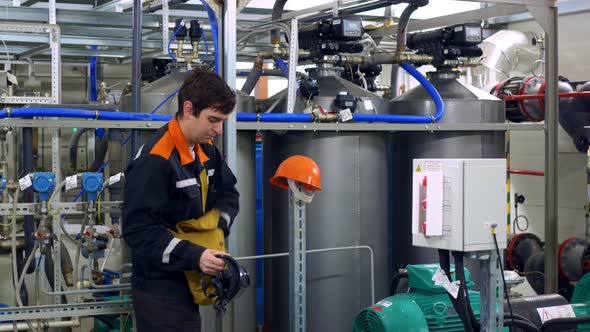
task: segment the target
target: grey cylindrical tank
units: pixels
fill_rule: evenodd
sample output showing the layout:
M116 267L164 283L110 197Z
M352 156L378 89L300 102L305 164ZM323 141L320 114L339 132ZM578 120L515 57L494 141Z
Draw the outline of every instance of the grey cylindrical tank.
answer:
M307 249L313 249L359 245L370 245L375 252L376 286L376 299L386 297L389 274L388 221L388 146L387 133L331 132L289 132L283 135L267 132L264 139L265 180L267 184L280 163L290 156L298 154L310 157L317 163L321 172L322 189L307 206L306 243ZM307 298L306 307L307 331L349 331L353 325L354 318L361 309L372 304L370 294L370 265L367 251L341 251L309 254L307 258ZM265 264L265 327L270 331L289 331L288 257L267 260ZM265 218L265 247L267 253L288 252L289 215L288 191L266 185L264 198ZM342 92L371 100L375 109L367 112L387 112L387 102L373 94L337 77L318 77L320 95L312 100L326 109L330 109L336 94ZM356 110L365 113L364 103ZM299 107L295 112L303 111Z
M475 131L435 132L399 132L393 135L392 154L394 161L392 165L393 178L392 211L394 215L392 238L394 268L401 268L411 264L439 262L437 250L416 247L412 246L411 229L411 198L412 161L417 158L505 158L505 132ZM445 107L445 112L440 124L465 123L475 124L482 123L503 123L505 119L504 105L502 101L478 89L458 82L452 74L435 74L431 81L442 97ZM394 114L422 115L430 115L435 113L434 103L423 87L419 86L392 101L391 109ZM468 266L477 284L479 266Z
M189 71L178 71L167 75L157 80L143 86L141 92L141 113L150 113L167 97L176 91L191 72ZM158 109L156 113L159 114L175 114L177 110L177 97L174 96ZM120 104L120 110L124 112L130 112L131 108L131 95L128 94L121 97Z
M370 114L377 113L388 113L388 102L376 94L367 90L363 89L347 80L341 78L335 68L325 68L316 72L310 72L310 77L316 80L319 90L319 95L310 100L315 104L321 106L326 112L335 111L334 101L337 94L345 92L353 96L357 97L357 104L356 113L366 113ZM286 97L287 90L283 90L266 100L262 101L263 109L270 107L278 97L283 99L274 109L273 112L281 113L286 111ZM306 101L303 97L298 97L296 101L294 113L303 113L307 106Z

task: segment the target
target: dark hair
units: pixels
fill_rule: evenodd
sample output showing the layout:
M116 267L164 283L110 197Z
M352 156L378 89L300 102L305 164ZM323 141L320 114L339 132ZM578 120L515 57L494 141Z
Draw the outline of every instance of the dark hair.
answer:
M198 117L201 111L206 108L214 108L215 110L224 114L228 114L232 112L235 106L236 100L236 95L220 76L212 72L198 69L195 69L190 76L186 78L179 90L178 97L178 109L176 115L178 117L182 117L183 111L183 105L185 101L191 101L193 108L193 116Z

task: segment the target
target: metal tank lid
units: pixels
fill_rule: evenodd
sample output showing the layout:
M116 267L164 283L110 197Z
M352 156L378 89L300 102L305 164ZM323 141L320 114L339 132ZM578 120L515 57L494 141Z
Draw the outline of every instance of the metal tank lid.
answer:
M459 81L458 79L459 75L458 73L440 72L432 72L434 73L429 73L430 81L444 100L451 100L455 99L462 100L500 100L483 91ZM430 96L424 88L420 85L393 99L393 101L409 101L430 99Z

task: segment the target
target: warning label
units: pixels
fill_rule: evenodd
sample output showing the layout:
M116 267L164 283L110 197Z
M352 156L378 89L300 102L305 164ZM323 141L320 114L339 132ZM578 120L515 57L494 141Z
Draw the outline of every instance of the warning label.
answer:
M538 313L543 324L544 323L549 320L559 318L571 318L576 317L571 305L564 305L560 306L556 306L540 308L537 308Z
M456 299L458 295L460 284L459 286L459 281L450 282L448 278L443 270L439 268L435 273L432 278L432 281L436 282L435 283L435 285L439 285L446 289L449 294L451 294L452 297Z

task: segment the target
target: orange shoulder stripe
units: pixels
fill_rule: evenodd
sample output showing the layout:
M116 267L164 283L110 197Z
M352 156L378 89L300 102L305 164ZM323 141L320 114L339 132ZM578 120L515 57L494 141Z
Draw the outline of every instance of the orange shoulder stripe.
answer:
M174 148L174 143L170 134L168 130L154 146L150 152L150 154L158 155L168 160Z

